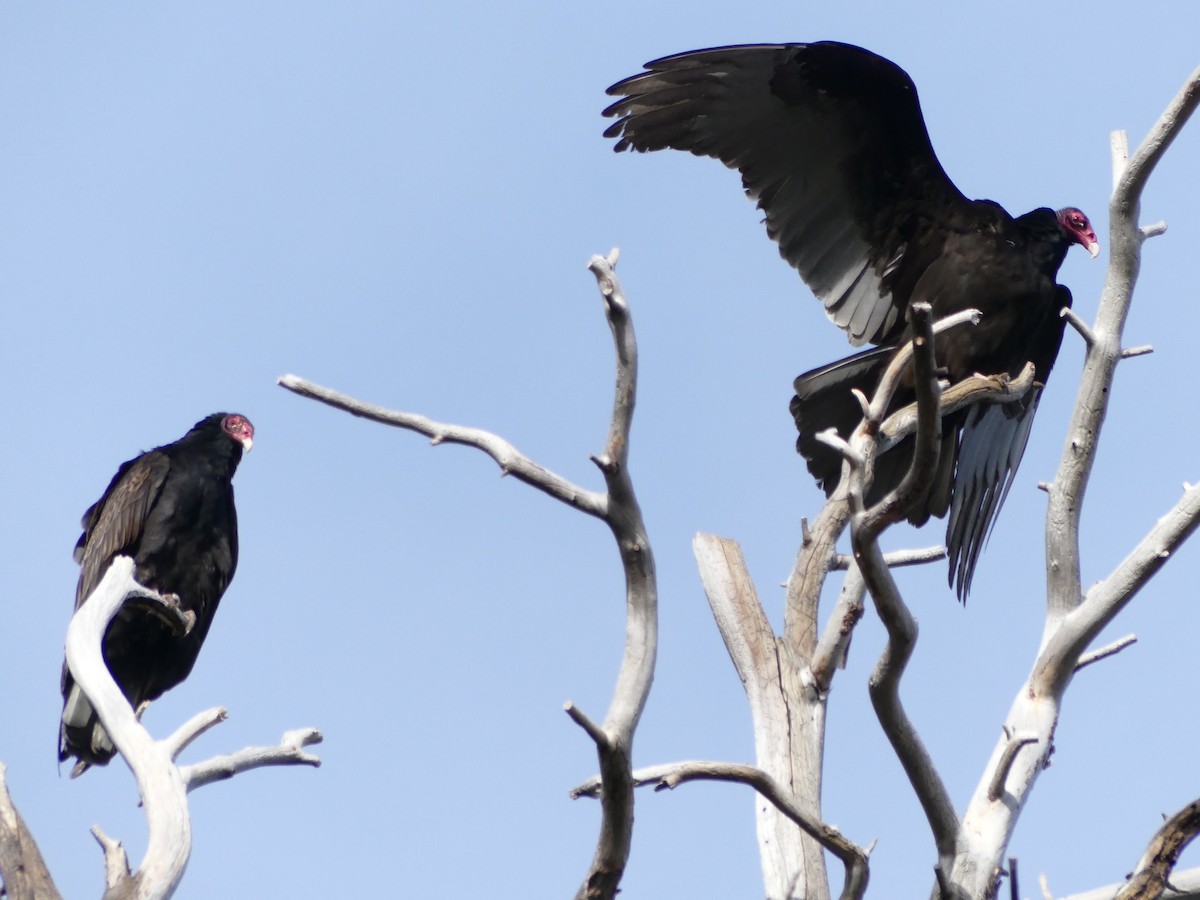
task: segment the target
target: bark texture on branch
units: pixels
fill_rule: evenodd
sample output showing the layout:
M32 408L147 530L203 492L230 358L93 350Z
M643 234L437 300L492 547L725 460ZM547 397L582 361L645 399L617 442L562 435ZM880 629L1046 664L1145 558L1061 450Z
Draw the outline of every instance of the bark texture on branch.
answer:
M0 762L0 881L9 900L61 900L61 896L55 885L38 847L16 807L8 790L5 765Z

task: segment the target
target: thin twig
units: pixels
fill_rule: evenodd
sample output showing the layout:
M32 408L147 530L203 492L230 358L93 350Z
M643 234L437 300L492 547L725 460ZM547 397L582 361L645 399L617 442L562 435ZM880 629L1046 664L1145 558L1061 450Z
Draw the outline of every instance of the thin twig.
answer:
M1087 653L1080 657L1075 667L1075 673L1085 667L1110 656L1114 655L1137 641L1136 635L1130 634L1096 650Z
M947 551L943 544L926 548L894 551L884 554L884 563L890 568L898 568L918 565L945 560ZM836 554L830 570L839 571L847 571L853 563L853 557L845 554Z
M993 801L999 800L1003 796L1005 783L1018 753L1024 746L1037 743L1039 739L1036 734L1014 734L1009 737L1008 743L998 765L995 768L988 792L989 799Z

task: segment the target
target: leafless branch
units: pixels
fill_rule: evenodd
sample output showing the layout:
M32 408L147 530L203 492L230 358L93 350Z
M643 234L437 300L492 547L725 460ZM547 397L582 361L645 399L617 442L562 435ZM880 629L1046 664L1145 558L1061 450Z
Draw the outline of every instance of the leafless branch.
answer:
M0 880L9 900L62 900L35 840L17 809L8 790L5 765L0 762Z
M130 870L127 855L121 842L108 837L99 826L92 826L91 833L102 848L105 862L105 877L106 893L118 890L124 885L128 883L130 878Z
M946 549L942 544L925 548L895 551L884 554L884 562L890 568L897 568L924 564L944 560L947 553ZM852 556L837 553L831 566L831 570L838 571L844 571L849 569L853 562Z
M1113 900L1157 900L1170 885L1171 874L1182 852L1200 832L1200 800L1195 800L1166 820L1153 837L1129 880Z
M1130 348L1126 348L1121 351L1121 359L1129 359L1153 353L1153 345L1140 345Z
M636 396L638 361L636 341L628 304L614 270L619 253L614 249L608 257L594 256L587 265L597 282L616 351L616 383L608 433L602 452L591 457L605 477L606 492L584 490L527 458L502 438L483 430L438 422L414 413L393 411L358 400L290 374L279 378L279 384L288 390L371 420L428 435L434 443L451 442L472 446L490 455L503 471L565 503L606 522L617 544L626 580L626 644L617 682L603 725L598 726L570 703L566 709L595 741L604 785L601 829L590 870L577 894L579 900L615 897L631 848L633 819L633 785L629 778L633 734L649 693L657 650L657 589L654 558L628 468L628 447Z
M943 389L939 403L939 415L943 418L960 409L979 403L1007 403L1021 398L1034 386L1035 367L1028 362L1014 379L1005 374L993 375L975 374ZM881 454L917 429L917 409L914 403L893 412L880 426L876 454Z
M218 756L197 764L182 766L181 771L188 792L213 782L230 779L239 773L266 766L301 765L318 767L322 764L318 756L304 752L303 748L320 743L323 739L321 732L311 727L287 731L277 745L248 747L234 753Z
M162 740L172 760L176 760L182 751L201 735L227 719L228 713L224 707L216 707L197 714L181 726L172 735Z
M1118 640L1081 656L1075 667L1075 673L1085 667L1117 653L1136 642L1137 638L1132 633Z
M994 771L992 780L989 785L988 794L989 799L993 801L999 800L1003 796L1006 780L1018 753L1024 746L1037 743L1039 737L1035 734L1015 734L1010 736L1000 760Z
M688 781L703 780L735 782L749 785L844 864L846 871L841 900L862 897L866 889L869 874L867 852L849 840L839 831L809 814L789 791L768 774L755 767L723 762L689 760L640 769L633 772L633 780L637 786L653 784L656 790L672 789ZM572 796L597 796L601 787L599 779L594 778L572 791Z
M760 602L736 541L698 533L693 540L693 548L704 589L718 627L745 690L751 714L757 767L777 779L797 803L819 810L821 758L823 747L824 698L806 686L803 666L784 641L777 640ZM766 896L777 897L800 895L816 898L828 895L827 875L819 846L801 840L793 824L772 804L756 804L756 822Z
M886 565L877 539L884 529L904 516L908 508L928 490L937 467L940 440L939 387L935 374L932 315L928 304L914 304L910 311L914 339L897 353L911 356L914 373L913 386L917 396L918 420L912 466L899 485L873 506L856 512L851 519L851 542L866 585L888 634L888 643L870 679L870 694L876 714L916 793L930 825L939 857L939 868L944 870L953 862L960 826L947 790L915 728L905 712L899 693L900 681L916 642L917 628ZM876 422L864 421L853 438L870 450L870 432L887 407L895 384L885 375L871 403ZM864 488L851 488L852 497L866 493ZM861 472L854 472L854 480L862 480Z
M1082 597L1078 536L1084 496L1107 410L1116 366L1121 358L1122 335L1140 266L1141 246L1146 237L1138 228L1141 192L1152 170L1200 102L1200 69L1196 69L1166 109L1131 159L1125 160L1127 142L1123 135L1113 139L1114 192L1110 202L1110 265L1095 324L1095 339L1088 347L1084 371L1059 470L1051 489L1047 518L1047 559L1054 561L1047 574L1052 616L1058 619L1077 606Z
M494 459L504 475L510 475L571 506L598 517L606 514L604 495L583 489L535 463L502 438L483 430L439 422L417 414L391 410L353 398L333 389L312 383L300 377L288 374L277 379L280 385L296 394L321 402L359 417L430 436L432 444L453 443L471 446L481 450Z
M193 738L222 719L218 709L198 715L164 741L154 741L142 725L110 673L102 657L101 642L109 622L131 595L143 603L163 602L164 615L179 614L179 610L138 584L133 577L133 561L126 556L115 557L101 582L74 614L67 631L66 657L72 676L85 694L112 741L135 776L148 823L147 852L138 870L130 876L123 849L97 829L93 830L105 853L108 899L170 896L182 877L191 849L190 816L186 800L187 778L173 759Z
M1060 310L1060 316L1066 320L1072 327L1083 339L1086 345L1091 348L1096 342L1096 336L1089 325L1070 307L1065 307Z
M812 677L818 691L824 694L830 690L834 673L837 668L844 667L854 629L863 616L866 586L858 566L851 561L851 567L844 581L836 603L814 653L811 666Z
M1005 721L1007 733L1037 735L1037 752L1020 753L1006 763L1007 737L997 743L963 818L963 830L973 838L956 859L950 882L965 897L986 893L1015 827L1016 820L1048 758L1064 692L1090 644L1200 523L1200 490L1188 488L1176 506L1107 578L1083 592L1080 565L1079 527L1086 487L1090 476L1118 362L1124 357L1122 335L1139 269L1141 244L1159 228L1138 229L1141 189L1157 161L1200 100L1200 68L1190 78L1132 157L1127 160L1127 143L1123 135L1113 135L1114 194L1110 203L1110 262L1104 290L1086 353L1084 370L1057 475L1047 487L1049 496L1046 525L1047 608L1043 642L1028 680L1018 690ZM999 769L1009 768L1002 799L989 799L990 788Z

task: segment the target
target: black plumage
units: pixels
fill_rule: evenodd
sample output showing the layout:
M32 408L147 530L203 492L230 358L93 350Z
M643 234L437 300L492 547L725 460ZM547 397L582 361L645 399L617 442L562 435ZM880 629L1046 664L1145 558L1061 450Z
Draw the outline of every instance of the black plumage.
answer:
M177 595L181 609L195 614L195 624L186 635L175 636L163 621L137 607L125 606L111 622L103 640L104 659L119 686L135 710L181 682L190 673L210 627L218 605L236 569L238 553L237 518L231 481L242 455L252 447L254 430L249 420L239 414L217 413L202 419L179 440L144 453L122 464L101 498L85 512L74 556L81 567L74 606L78 609L102 579L115 555L126 555L135 561L134 577L142 586L162 594ZM75 776L91 765L108 763L115 751L86 698L76 685L65 663L62 674L63 709L59 748L59 760L76 757Z
M936 338L937 358L953 382L973 374L1017 374L1028 360L1034 362L1036 388L1018 402L973 407L945 419L942 457L932 490L909 516L916 525L949 513L950 580L965 599L978 557L1022 455L1040 393L1057 355L1065 325L1059 311L1071 305L1071 294L1055 280L1070 244L1079 243L1095 256L1099 249L1090 223L1079 209L1038 209L1014 219L995 201L966 199L944 173L930 143L913 82L899 66L861 48L833 42L805 44L734 46L684 53L648 63L645 72L612 85L608 93L621 97L604 112L619 119L604 134L617 139L615 150L678 149L716 158L740 171L746 192L764 212L767 232L854 345L875 344L879 347L803 374L796 381L792 409L800 434L797 447L827 494L837 485L841 460L812 436L830 426L846 436L862 416L851 387L871 394L894 348L907 338L907 312L910 302L929 302L937 319L969 307L982 311L981 325L961 327ZM879 458L871 500L894 487L907 469L913 448L909 439ZM912 400L911 392L900 392L894 406Z

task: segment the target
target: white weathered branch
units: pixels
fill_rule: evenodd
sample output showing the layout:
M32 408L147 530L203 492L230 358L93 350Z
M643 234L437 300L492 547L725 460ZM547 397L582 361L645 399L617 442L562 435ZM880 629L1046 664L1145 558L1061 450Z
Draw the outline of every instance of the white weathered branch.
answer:
M777 640L760 602L737 542L707 534L696 534L692 545L705 593L717 625L742 684L750 707L757 767L775 778L794 799L814 811L819 809L821 756L824 727L824 697L804 687L803 665L784 641ZM828 890L826 870L819 849L805 843L781 809L772 804L755 803L756 824L766 896L774 897L818 897Z
M1082 655L1075 667L1076 672L1085 667L1117 653L1136 642L1137 638L1132 633L1118 640L1095 650Z
M106 666L101 651L102 639L110 621L130 597L142 603L164 603L164 615L179 615L179 610L133 580L133 560L121 555L114 559L101 582L75 613L67 629L66 661L74 679L95 710L108 735L135 776L147 820L148 836L146 853L137 871L130 876L123 848L96 828L93 832L104 849L109 898L168 898L178 885L191 852L190 816L187 803L188 778L174 762L175 756L195 737L223 718L223 710L212 710L194 717L164 741L156 741L146 732ZM234 771L285 761L281 759L271 762L248 763ZM203 769L205 763L190 769Z
M320 767L320 757L304 752L303 748L320 743L324 739L322 733L313 727L286 731L277 745L248 747L236 752L212 758L201 763L182 766L181 771L186 787L189 792L212 782L226 780L242 772L267 766L302 765Z
M942 544L925 548L894 551L884 554L884 562L890 568L898 568L925 564L945 560L947 553L946 549ZM830 570L839 571L847 571L853 564L853 557L845 554L836 554Z

